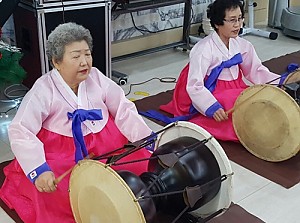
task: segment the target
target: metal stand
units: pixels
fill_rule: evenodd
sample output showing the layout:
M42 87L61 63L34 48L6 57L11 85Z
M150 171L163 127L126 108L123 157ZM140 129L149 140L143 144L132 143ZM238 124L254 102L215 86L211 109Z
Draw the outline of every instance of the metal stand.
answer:
M114 70L112 70L112 80L114 80L117 84L121 85L125 85L126 84L128 79L127 75L121 72Z
M278 36L278 33L274 32L271 32L258 29L254 28L254 7L258 6L257 5L257 3L252 0L249 0L248 3L248 8L249 22L248 27L243 27L241 30L240 35L251 34L263 37L266 37L272 40L276 40Z

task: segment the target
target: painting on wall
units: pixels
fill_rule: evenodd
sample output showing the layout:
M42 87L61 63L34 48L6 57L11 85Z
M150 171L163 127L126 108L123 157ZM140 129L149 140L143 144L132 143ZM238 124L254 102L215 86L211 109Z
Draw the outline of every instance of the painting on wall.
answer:
M2 28L1 26L1 40L2 40L6 43L12 46L14 46L16 45L15 34L14 25L13 16L10 16L9 18L3 26Z
M151 33L155 33L166 30L181 27L183 26L184 16L184 2L179 4L173 5L152 9L123 14L117 15L112 14L111 24L112 30L112 41L124 40L138 36L147 35ZM206 18L206 10L208 5L214 1L212 0L192 0L191 15L191 24L200 23L202 22L203 18Z

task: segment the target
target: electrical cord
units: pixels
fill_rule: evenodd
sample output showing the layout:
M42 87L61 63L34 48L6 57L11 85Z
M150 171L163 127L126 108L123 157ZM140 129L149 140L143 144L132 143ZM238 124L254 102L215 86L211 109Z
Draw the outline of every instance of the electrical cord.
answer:
M0 111L0 118L2 118L4 114L6 118L7 116L8 118L8 114L11 110L16 109L18 108L23 98L28 91L29 89L23 85L21 84L14 84L5 88L3 93L4 95L7 99L0 99L0 103L10 103L14 102L15 104L14 106L5 111ZM15 92L24 92L26 93L16 95ZM20 87L18 88L16 90L16 87Z
M133 86L141 85L151 81L154 80L158 80L163 83L176 83L176 78L171 77L167 77L161 78L153 77L155 78L152 78L148 80L138 83L134 83L129 85L129 92L124 95L127 96L131 93L132 87Z
M136 26L133 16L132 12L130 12L131 19L134 26L136 30L140 31L143 35L145 33L143 32L152 33L156 33L159 31L151 31L147 29L141 29Z
M62 15L63 23L65 23L65 7L64 2L65 1L61 0L62 8Z
M3 116L3 115L7 118L8 118L8 114L11 110L18 109L18 108L20 104L20 102L16 103L16 105L9 109L5 111L0 111L0 118L4 117Z
M15 100L21 100L28 91L30 89L21 84L14 84L12 85L11 85L5 88L4 92L3 92L5 96L6 97L10 100L8 101ZM25 92L25 94L18 95L12 94L16 92ZM20 88L14 89L12 89L17 87L21 87Z

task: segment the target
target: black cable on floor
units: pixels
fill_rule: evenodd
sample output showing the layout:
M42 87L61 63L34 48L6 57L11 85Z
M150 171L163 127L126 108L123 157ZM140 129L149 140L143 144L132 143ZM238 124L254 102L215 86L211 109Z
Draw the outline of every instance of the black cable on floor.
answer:
M19 106L22 100L25 95L29 90L30 89L21 84L13 84L5 88L3 93L4 95L7 99L0 99L0 103L10 103L14 102L15 104L14 106L4 111L1 111L0 109L0 118L4 117L2 116L8 117L8 114L11 110L18 109Z
M163 83L176 83L176 78L171 77L167 77L159 78L156 77L152 78L148 80L138 83L134 83L129 85L129 92L124 95L127 96L131 93L132 86L135 86L144 84L153 80L158 80Z

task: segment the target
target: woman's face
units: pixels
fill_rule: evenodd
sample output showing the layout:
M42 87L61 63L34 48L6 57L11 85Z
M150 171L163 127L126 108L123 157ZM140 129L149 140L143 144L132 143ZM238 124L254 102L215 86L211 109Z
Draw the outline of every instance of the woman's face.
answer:
M78 86L80 82L86 80L90 72L92 65L92 57L91 52L87 43L83 40L84 41L79 41L71 43L65 46L65 50L62 61L52 61L56 69L58 70L62 77L70 87Z
M229 40L230 38L234 38L238 36L239 32L243 22L242 13L239 7L236 7L238 8L227 10L225 12L224 25L216 25L217 29L218 29L217 32L220 37L224 43L228 46Z

